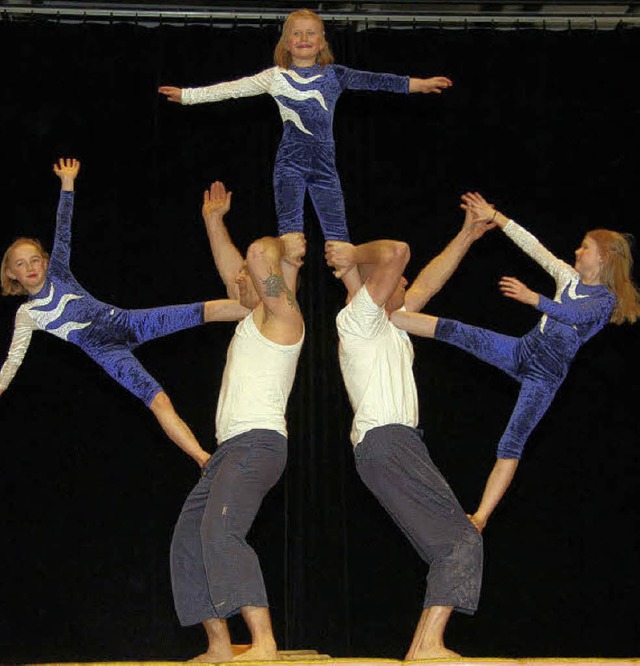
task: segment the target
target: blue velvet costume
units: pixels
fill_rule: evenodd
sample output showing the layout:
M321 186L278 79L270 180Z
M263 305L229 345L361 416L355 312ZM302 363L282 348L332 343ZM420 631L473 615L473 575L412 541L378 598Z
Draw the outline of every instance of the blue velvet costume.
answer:
M44 286L37 294L33 295L18 309L13 339L7 360L0 373L0 388L5 388L14 376L27 350L33 330L43 330L77 345L119 383L149 406L154 397L163 389L134 356L131 351L144 342L204 323L204 303L199 303L139 310L124 310L96 300L79 284L71 272L69 263L74 192L61 191L57 212L57 224L54 245Z
M336 167L333 131L333 120L336 103L343 90L347 89L401 93L409 93L409 77L390 74L358 71L339 65L314 66L299 68L292 65L289 69L274 67L253 76L200 88L186 88L182 90L182 104L195 104L268 93L276 100L283 123L283 134L274 165L273 183L279 234L303 231L304 193L309 192L326 240L349 240L343 193Z
M501 334L440 317L436 327L435 338L450 343L499 368L521 384L519 395L513 412L498 445L497 456L501 458L519 459L529 435L547 410L566 375L570 365L580 347L607 324L615 307L616 297L603 285L585 285L576 270L554 256L540 244L534 236L511 220L503 229L508 236L554 277L557 286L554 301L542 295L537 309L544 313L538 325L521 338Z

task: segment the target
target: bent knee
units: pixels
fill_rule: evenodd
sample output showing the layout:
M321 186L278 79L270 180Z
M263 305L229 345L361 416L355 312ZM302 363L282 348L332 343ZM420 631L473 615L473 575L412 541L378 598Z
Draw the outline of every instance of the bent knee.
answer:
M161 391L156 394L148 405L150 409L154 412L173 410L173 406L168 396L164 391Z

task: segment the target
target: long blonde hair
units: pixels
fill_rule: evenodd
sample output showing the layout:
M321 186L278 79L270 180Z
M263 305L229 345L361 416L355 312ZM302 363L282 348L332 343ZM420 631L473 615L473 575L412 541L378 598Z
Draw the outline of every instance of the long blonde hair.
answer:
M44 248L41 242L36 239L24 237L20 237L13 242L5 252L0 267L0 276L3 296L12 295L24 295L28 294L27 290L16 280L10 278L7 274L8 265L11 253L14 249L21 245L30 245L37 249L45 261L49 261L49 255Z
M281 36L275 48L274 55L274 61L276 65L284 69L289 69L292 63L292 56L288 49L288 42L291 36L293 21L297 19L313 19L318 23L321 31L324 37L324 23L321 17L311 10L305 9L301 9L290 13L285 20L283 26ZM333 64L334 57L330 47L325 37L324 42L324 46L317 55L316 64L323 65Z
M632 235L604 229L589 230L586 235L595 241L603 261L600 273L600 282L616 295L616 304L609 322L620 325L625 322L634 323L640 316L640 292L634 283L632 277L633 260L631 250L634 240Z

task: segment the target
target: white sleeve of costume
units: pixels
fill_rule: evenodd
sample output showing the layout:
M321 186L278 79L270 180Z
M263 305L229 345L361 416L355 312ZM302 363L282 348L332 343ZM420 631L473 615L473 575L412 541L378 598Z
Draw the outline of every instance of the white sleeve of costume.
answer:
M504 233L517 245L555 279L557 284L561 283L565 284L578 275L574 268L565 262L559 259L543 246L535 236L511 219L503 229Z
M274 67L252 76L246 77L232 81L215 84L209 86L194 88L184 88L182 91L181 104L188 105L221 101L234 98L248 97L268 93L271 87L274 74L277 68Z
M6 360L0 371L0 389L5 390L11 382L23 360L30 343L33 331L37 327L25 308L21 306L16 313L16 317L13 337Z

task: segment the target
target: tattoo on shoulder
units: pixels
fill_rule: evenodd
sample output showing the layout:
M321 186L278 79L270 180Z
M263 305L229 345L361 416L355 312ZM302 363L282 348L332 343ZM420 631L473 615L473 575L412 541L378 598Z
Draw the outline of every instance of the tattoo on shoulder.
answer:
M297 309L296 297L286 284L283 276L271 273L267 278L263 280L266 290L266 296L269 297L278 298L283 293L285 294L288 304L293 308Z

